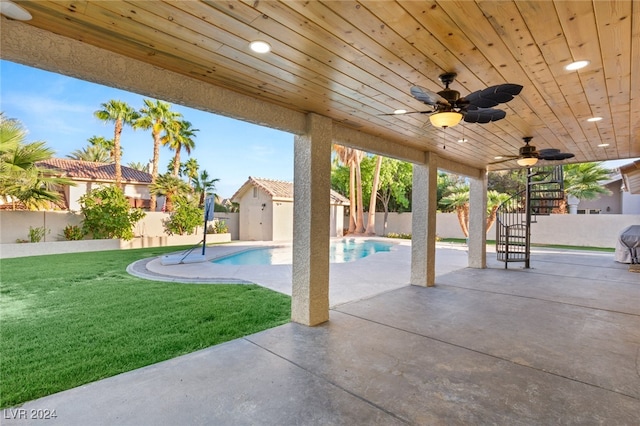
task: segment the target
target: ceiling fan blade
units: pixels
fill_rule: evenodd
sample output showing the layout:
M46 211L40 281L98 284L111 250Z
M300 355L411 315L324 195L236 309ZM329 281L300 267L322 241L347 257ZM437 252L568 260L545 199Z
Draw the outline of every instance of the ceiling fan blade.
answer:
M416 99L426 104L434 106L440 105L444 105L448 106L450 105L448 101L438 94L427 89L419 86L413 86L410 90L411 95Z
M503 158L499 160L493 162L487 163L490 165L499 164L514 160L519 158L519 156L513 156L509 155L511 156L503 156Z
M409 111L401 113L392 113L378 114L378 116L399 116L411 114L431 114L435 112L437 110L430 110L428 111Z
M506 112L502 110L489 108L476 108L468 110L464 113L464 121L470 123L479 123L483 124L502 119L506 117Z
M539 159L552 161L555 160L563 160L575 157L575 155L571 153L565 153L561 152L542 154L544 153L541 152L545 150L541 150L538 157Z
M505 103L510 101L521 92L523 86L515 84L508 83L506 84L492 86L482 90L474 92L464 97L464 100L469 102L472 105L482 108L489 108L497 105L500 103Z

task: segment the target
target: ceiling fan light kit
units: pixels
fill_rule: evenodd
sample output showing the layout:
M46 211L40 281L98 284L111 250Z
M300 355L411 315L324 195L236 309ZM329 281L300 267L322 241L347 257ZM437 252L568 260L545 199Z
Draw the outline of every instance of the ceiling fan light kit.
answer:
M538 162L538 158L536 157L524 157L526 158L521 158L517 160L518 165L523 166L530 167L534 165Z
M458 124L462 120L463 116L461 113L455 112L439 112L433 114L429 117L431 124L436 127L452 127Z

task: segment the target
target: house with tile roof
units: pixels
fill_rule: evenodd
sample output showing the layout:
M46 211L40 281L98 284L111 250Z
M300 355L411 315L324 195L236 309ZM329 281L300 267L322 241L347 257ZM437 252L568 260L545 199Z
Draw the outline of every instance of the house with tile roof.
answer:
M52 158L35 163L38 167L50 170L52 174L69 178L77 185L73 186L66 186L62 189L64 201L67 209L71 211L80 211L79 199L89 191L103 185L115 184L115 165L111 163L104 163L58 158ZM150 202L150 194L149 187L151 183L151 174L121 165L123 190L132 207L149 208ZM158 201L159 206L163 204Z
M238 189L231 199L235 203L239 203L239 240L285 241L293 239L293 212L294 186L292 182L251 177ZM344 207L349 205L349 200L335 191L331 190L329 202L331 211L331 237L343 236Z

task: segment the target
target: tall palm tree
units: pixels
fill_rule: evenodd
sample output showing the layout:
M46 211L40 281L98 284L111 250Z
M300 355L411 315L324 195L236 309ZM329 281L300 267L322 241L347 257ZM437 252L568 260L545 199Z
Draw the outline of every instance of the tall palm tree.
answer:
M163 132L166 133L174 126L174 122L179 120L182 116L180 113L171 111L171 104L159 100L153 101L146 99L144 101L145 106L139 110L141 116L136 122L134 128L141 128L146 130L151 129L153 141L152 178L152 183L155 183L158 177L158 172L159 156L162 137ZM151 211L155 211L156 207L156 194L151 193L150 207Z
M175 121L167 130L161 142L175 153L173 161L173 176L178 176L181 168L180 157L181 152L183 148L189 155L194 147L195 149L195 143L193 139L195 137L195 133L199 131L199 129L194 129L189 121L183 120Z
M207 171L203 170L199 175L191 179L191 183L195 193L199 195L199 205L200 207L204 206L204 201L207 195L213 194L216 188L215 184L220 180L218 178L210 179Z
M114 123L113 154L115 166L115 180L116 186L120 187L122 179L120 139L124 125L134 126L135 122L140 116L136 110L123 101L115 100L110 100L109 102L101 104L101 109L94 112L94 116L106 123Z
M337 161L350 168L349 192L350 202L350 216L348 233L363 233L365 229L363 224L364 220L363 210L362 189L360 170L360 163L364 155L363 151L334 144L333 148L336 153L336 157Z
M89 145L84 148L72 152L66 157L76 160L88 161L93 162L109 163L112 158L110 154L106 149L101 146L97 145Z
M354 165L356 185L356 189L357 193L356 198L357 207L356 214L356 226L355 233L360 234L365 233L364 220L364 209L363 202L362 185L361 170L360 165L365 153L362 151L356 149L352 149L352 161Z
M381 167L383 158L381 155L377 155L376 165L375 167L371 193L369 205L369 210L367 226L365 234L369 235L375 235L375 223L376 203L379 185Z
M52 202L59 202L62 198L58 189L60 185L75 185L70 179L52 176L51 172L38 166L37 162L51 158L55 152L46 146L46 143L41 141L28 143L24 141L27 133L19 121L12 119L7 119L4 114L0 114L0 197L6 200L11 200L15 210L15 202L19 200L26 208L33 209L47 206Z

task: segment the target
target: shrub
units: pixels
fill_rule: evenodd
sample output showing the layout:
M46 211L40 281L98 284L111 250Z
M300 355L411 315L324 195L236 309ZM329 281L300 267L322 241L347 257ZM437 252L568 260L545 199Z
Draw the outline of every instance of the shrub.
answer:
M214 229L216 234L227 233L228 233L228 227L225 222L226 221L217 220L219 221L214 222Z
M411 234L409 233L389 233L385 236L389 238L407 239L411 239Z
M197 226L202 225L204 220L204 213L202 208L198 207L197 202L188 200L188 198L183 196L177 196L174 200L174 210L171 214L170 217L163 221L163 225L167 234L172 235L190 235L194 233Z
M130 240L134 237L133 228L136 223L146 215L141 209L131 209L129 203L121 189L115 186L105 186L91 191L80 198L81 210L84 216L82 227L84 234L92 234L93 238L98 239L106 239L121 238L126 240Z
M33 243L41 242L45 235L50 234L50 229L47 228L43 226L34 228L30 226L29 229L29 240L32 244Z
M68 225L64 228L63 232L65 240L72 241L82 240L85 234L82 228L82 227L74 225Z

